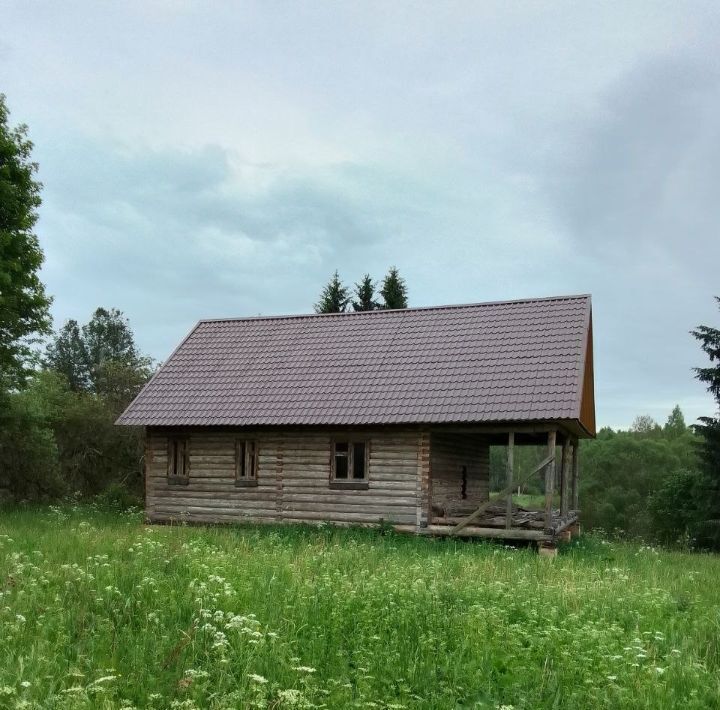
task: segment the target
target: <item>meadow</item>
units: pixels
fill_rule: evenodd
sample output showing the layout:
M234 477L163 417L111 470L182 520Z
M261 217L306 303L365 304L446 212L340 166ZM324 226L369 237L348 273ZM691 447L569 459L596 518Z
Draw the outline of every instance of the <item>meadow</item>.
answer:
M294 527L219 528L144 526L139 512L111 514L80 506L0 511L0 708L494 708L708 708L720 706L720 557L667 551L584 536L566 547L556 559L539 558L533 551L487 543L422 539L376 531Z

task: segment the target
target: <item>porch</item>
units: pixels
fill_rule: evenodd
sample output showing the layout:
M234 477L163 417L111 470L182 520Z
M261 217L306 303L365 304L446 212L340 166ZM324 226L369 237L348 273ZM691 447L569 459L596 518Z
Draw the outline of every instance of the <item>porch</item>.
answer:
M508 426L509 430L481 428L456 430L441 429L432 431L429 438L429 468L426 487L427 521L414 532L429 535L491 538L534 541L545 546L551 546L579 530L578 482L578 435L565 426L542 424L530 426ZM490 447L503 447L493 457L495 476L490 475ZM521 496L520 492L529 484L534 484L535 496ZM505 468L498 477L498 465Z

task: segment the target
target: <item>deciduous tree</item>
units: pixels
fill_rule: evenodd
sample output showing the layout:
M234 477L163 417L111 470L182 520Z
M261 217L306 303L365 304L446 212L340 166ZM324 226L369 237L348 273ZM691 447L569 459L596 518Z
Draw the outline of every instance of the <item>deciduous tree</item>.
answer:
M134 335L126 317L117 309L98 308L88 323L80 327L76 320L69 320L46 349L46 367L65 375L71 389L75 391L86 391L108 396L119 404L128 404L151 374L152 361L140 354L135 344Z
M686 433L688 429L683 414L679 405L676 405L669 416L663 428L665 433L671 436L681 436Z
M11 129L8 122L8 111L4 95L0 94L0 389L23 384L32 355L32 337L47 332L50 326L48 311L50 300L39 277L39 271L43 261L43 254L33 229L38 217L37 210L41 202L40 193L41 185L35 178L38 165L31 160L32 144L28 137L28 128L24 124Z

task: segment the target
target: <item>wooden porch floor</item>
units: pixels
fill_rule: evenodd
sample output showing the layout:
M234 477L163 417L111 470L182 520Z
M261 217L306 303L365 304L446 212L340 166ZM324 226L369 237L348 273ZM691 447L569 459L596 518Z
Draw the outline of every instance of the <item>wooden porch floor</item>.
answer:
M559 509L553 509L551 528L545 529L545 510L514 506L511 527L506 527L505 506L496 505L489 507L484 515L454 534L458 537L472 537L514 540L529 540L543 542L555 542L560 535L579 520L579 511L570 511L563 517ZM410 525L395 526L397 530L435 536L451 536L453 529L467 517L458 511L454 516L434 516L428 525L419 529Z

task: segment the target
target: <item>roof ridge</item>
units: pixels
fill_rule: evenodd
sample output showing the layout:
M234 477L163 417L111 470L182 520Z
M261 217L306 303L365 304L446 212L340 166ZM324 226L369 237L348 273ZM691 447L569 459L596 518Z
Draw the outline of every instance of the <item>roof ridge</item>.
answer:
M401 313L424 311L433 311L456 310L471 308L552 301L561 301L591 299L591 293L579 294L503 300L455 304L445 304L430 306L422 306L399 309L380 309L369 311L349 311L337 313L311 313L266 315L213 318L204 318L199 320L196 325L203 323L254 321L269 320L283 320L317 318L375 316L380 314Z

